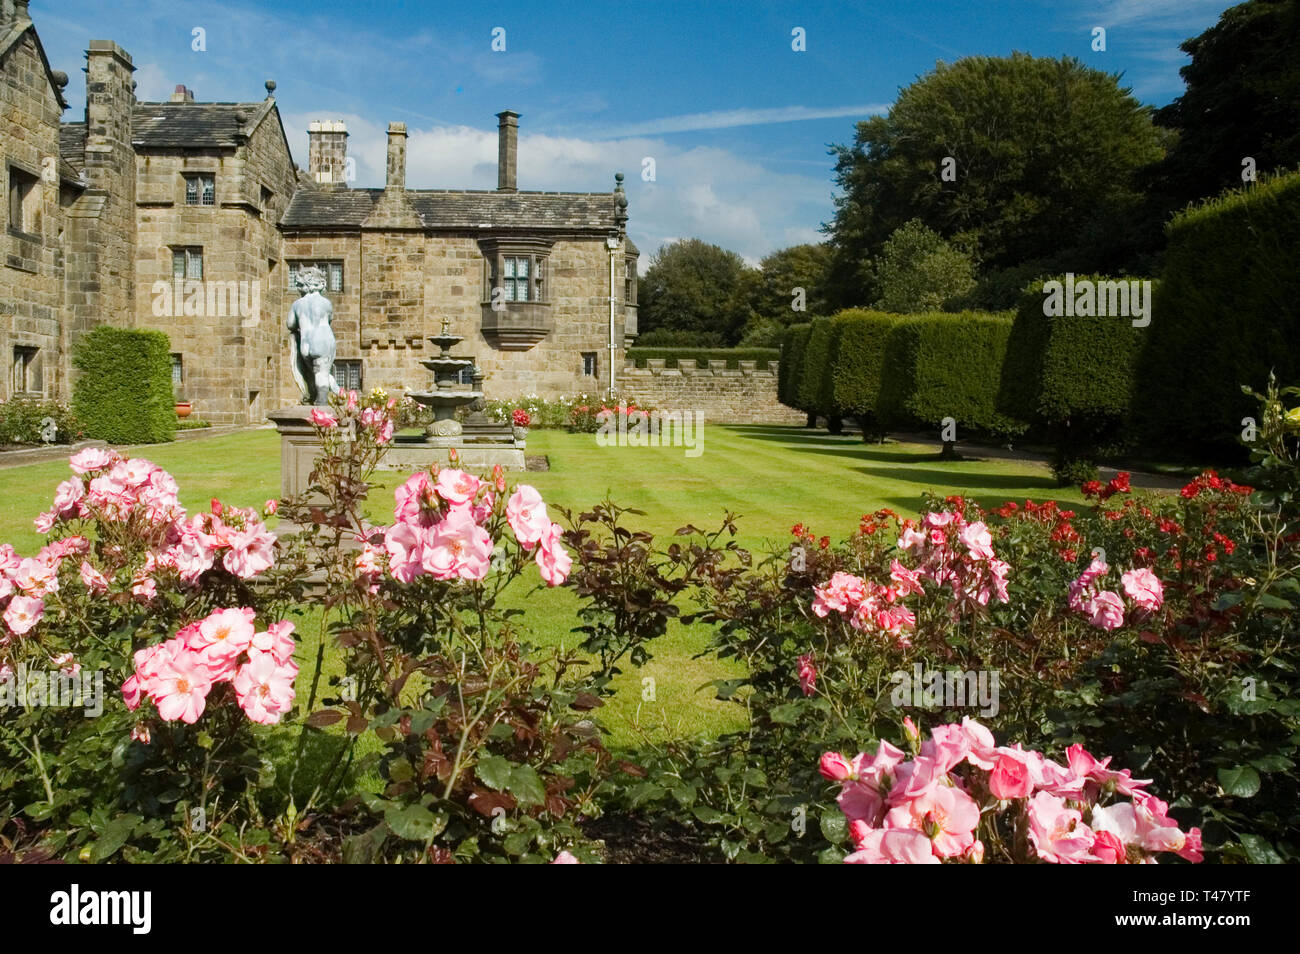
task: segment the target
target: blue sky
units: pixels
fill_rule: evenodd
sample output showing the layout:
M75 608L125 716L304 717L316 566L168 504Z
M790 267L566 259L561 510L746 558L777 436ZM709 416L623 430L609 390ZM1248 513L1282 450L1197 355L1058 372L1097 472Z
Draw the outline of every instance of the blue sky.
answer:
M314 118L346 121L360 186L383 185L386 124L404 120L409 130L408 186L433 188L496 188L496 111L520 111L519 188L605 192L623 170L630 201L630 233L643 252L641 268L660 245L679 237L699 237L735 250L751 261L783 245L819 240L819 225L832 216L833 185L827 143L851 141L856 120L887 109L899 89L941 60L1024 51L1041 56L1074 55L1090 65L1120 74L1141 101L1160 106L1181 93L1179 43L1213 24L1230 3L1222 0L894 0L888 3L474 3L236 0L32 0L31 12L54 67L70 74L68 120L80 120L84 109L84 52L88 39L114 39L133 56L141 100L166 99L177 83L188 85L202 101L255 101L264 97L263 80L272 77L296 162L306 165L306 124ZM1093 27L1107 29L1105 53L1091 50ZM805 30L806 51L792 51L792 29ZM505 28L505 52L490 49L496 27ZM642 179L644 158L654 158L654 182ZM205 51L194 51L194 29L203 29Z

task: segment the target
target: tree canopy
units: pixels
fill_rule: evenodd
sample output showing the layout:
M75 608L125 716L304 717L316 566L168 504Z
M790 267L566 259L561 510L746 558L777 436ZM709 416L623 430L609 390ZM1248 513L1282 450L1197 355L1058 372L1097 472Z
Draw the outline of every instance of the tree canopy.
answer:
M971 57L937 67L902 90L888 114L859 123L854 144L833 146L839 194L831 232L835 255L831 278L837 305L861 304L874 299L871 262L893 231L915 218L990 269L1009 268L1077 244L1078 270L1093 266L1111 229L1102 224L1124 219L1141 199L1135 185L1138 171L1163 157L1163 149L1149 111L1119 85L1119 77L1087 67L1072 58L1051 59L1016 53L1008 57Z
M1158 172L1157 183L1179 205L1242 185L1243 160L1251 157L1260 173L1300 163L1300 0L1252 0L1227 9L1216 24L1179 47L1192 58L1179 72L1186 84L1186 92L1154 115L1156 123L1178 131L1177 140Z
M755 279L753 272L738 254L698 239L683 239L663 246L653 255L646 273L639 283L638 325L641 332L653 334L667 343L736 345L750 316L749 299Z

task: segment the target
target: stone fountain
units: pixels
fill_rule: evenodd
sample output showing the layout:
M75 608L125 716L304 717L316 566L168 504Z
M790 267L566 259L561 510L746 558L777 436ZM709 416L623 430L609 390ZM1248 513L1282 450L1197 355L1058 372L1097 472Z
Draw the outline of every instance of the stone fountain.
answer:
M450 350L464 338L450 332L448 319L444 319L440 333L428 339L440 350L437 355L420 363L435 376L431 390L407 392L409 397L421 405L432 409L434 416L424 435L398 435L380 466L386 469L411 471L434 463L446 467L452 447L456 449L461 467L472 472L485 471L499 463L504 469L524 470L525 466L524 441L515 438L510 422L498 423L490 421L484 413L483 375L470 359L453 355ZM468 387L461 382L464 371L470 371L473 383ZM464 422L458 419L457 410L466 408Z

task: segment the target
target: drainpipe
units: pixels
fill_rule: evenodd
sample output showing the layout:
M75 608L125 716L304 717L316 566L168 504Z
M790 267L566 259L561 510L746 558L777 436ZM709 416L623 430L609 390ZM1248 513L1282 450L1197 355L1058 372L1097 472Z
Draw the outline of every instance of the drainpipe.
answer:
M609 395L611 400L616 398L616 371L615 366L617 345L616 340L616 307L615 286L615 256L620 243L618 236L612 235L607 238L606 242L609 254Z

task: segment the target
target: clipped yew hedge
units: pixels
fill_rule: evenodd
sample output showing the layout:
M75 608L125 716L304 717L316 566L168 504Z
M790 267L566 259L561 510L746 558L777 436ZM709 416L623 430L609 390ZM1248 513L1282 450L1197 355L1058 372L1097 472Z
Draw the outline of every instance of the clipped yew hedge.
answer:
M1136 369L1151 326L1136 327L1132 315L1045 315L1043 282L1031 284L1022 294L1009 340L998 406L1007 414L1043 427L1059 444L1068 444L1078 456L1090 456L1101 443L1117 441L1133 407ZM1078 274L1073 282L1090 281L1095 288L1107 288L1103 283L1134 282L1142 280ZM1053 279L1065 283L1065 275ZM1153 296L1160 286L1152 284Z
M1258 411L1257 405L1240 390L1244 384L1262 390L1272 370L1284 384L1300 380L1300 197L1300 171L1293 171L1228 193L1175 215L1167 227L1168 243L1162 280L1156 293L1149 338L1137 368L1141 394L1133 410L1143 440L1168 448L1234 449L1244 418Z
M173 440L176 424L169 340L166 334L158 331L99 326L81 337L75 349L73 364L79 373L73 391L73 410L87 437L117 444L157 443Z
M832 416L836 411L831 405L830 369L833 363L836 345L833 324L829 317L813 318L804 353L797 395L800 408L811 414Z
M790 326L785 333L778 370L778 398L784 405L800 410L804 409L799 402L798 394L803 372L803 356L811 329L811 323L803 323Z
M845 309L831 317L836 335L836 351L829 373L831 403L845 414L854 415L862 425L865 433L873 428L877 420L876 410L884 364L885 346L889 333L904 316L865 309Z
M1011 315L965 312L961 313L928 313L900 319L890 330L886 339L876 412L885 428L923 427L928 430L941 428L944 417L955 418L959 436L970 431L986 435L1001 436L1023 432L1023 423L999 410L997 399L1012 321Z

